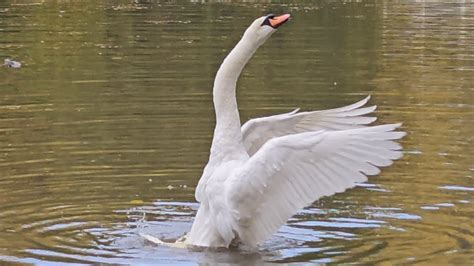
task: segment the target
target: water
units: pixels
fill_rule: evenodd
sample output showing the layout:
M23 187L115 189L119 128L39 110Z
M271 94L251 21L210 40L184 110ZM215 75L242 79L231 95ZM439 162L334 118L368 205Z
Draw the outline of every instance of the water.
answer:
M35 263L167 263L172 264L225 263L257 264L263 262L411 263L466 264L474 261L473 154L474 9L472 3L376 2L327 2L288 4L259 2L223 3L136 1L115 1L98 4L73 2L3 1L0 5L0 59L10 58L22 63L22 69L0 68L0 261ZM371 93L371 103L378 105L379 123L404 122L403 129L409 134L403 140L405 156L368 183L333 197L322 199L295 216L257 251L228 251L176 250L155 246L139 237L138 233L147 233L167 239L175 239L188 231L197 208L193 192L208 156L214 121L211 92L214 73L252 19L269 12L291 12L294 19L282 27L257 53L245 70L239 83L238 96L242 119L289 111L296 107L306 110L336 107L351 103Z

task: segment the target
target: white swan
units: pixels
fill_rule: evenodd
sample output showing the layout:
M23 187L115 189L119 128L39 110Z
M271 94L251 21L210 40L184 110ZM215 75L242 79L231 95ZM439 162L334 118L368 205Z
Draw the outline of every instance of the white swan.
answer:
M404 132L394 131L400 124L369 126L376 118L364 116L375 110L376 106L364 107L370 97L346 107L328 110L298 113L298 110L284 114L250 120L241 127L235 94L236 82L243 68L254 53L291 15L286 14L279 16L270 15L256 19L245 32L241 40L225 59L216 75L213 91L213 98L216 115L216 123L209 161L198 184L195 195L197 200L201 203L190 232L183 242L188 245L208 247L228 247L233 243L240 243L252 247L257 246L278 230L286 221L300 209L309 205L321 197L328 196L355 186L357 182L367 181L366 175L377 175L380 171L378 167L387 166L402 156L400 145L393 141L404 136Z

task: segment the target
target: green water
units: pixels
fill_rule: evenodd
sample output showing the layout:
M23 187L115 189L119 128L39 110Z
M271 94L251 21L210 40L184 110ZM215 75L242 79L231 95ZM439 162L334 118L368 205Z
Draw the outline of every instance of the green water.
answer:
M474 207L473 153L474 91L474 8L472 3L439 3L375 1L366 2L310 1L285 2L253 1L234 3L170 1L104 1L100 3L76 1L7 1L0 2L0 60L11 58L23 64L21 69L0 68L0 261L32 263L153 263L164 264L226 263L257 264L264 262L292 262L468 264L474 262ZM194 189L208 156L214 123L211 92L214 74L223 59L253 19L269 12L290 12L294 18L278 30L257 53L244 71L238 85L238 98L242 120L291 110L297 107L307 110L330 108L349 104L371 94L371 103L378 105L378 123L403 122L407 137L402 140L405 156L368 183L333 197L321 199L294 217L256 252L234 251L209 252L163 248L145 242L137 235L142 232L173 240L188 231L198 206L194 199Z

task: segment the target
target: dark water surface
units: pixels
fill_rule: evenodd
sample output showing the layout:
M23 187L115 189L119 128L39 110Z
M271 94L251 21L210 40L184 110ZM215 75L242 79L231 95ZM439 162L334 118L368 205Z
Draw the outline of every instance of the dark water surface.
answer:
M178 264L211 263L311 262L366 263L374 262L444 264L468 264L474 262L474 179L473 141L474 109L474 9L473 3L367 2L299 1L289 4L246 1L242 3L131 1L99 1L102 3L71 1L7 1L0 2L0 60L11 58L23 64L21 69L0 68L0 261L39 263L161 263ZM281 28L258 52L245 70L239 83L238 94L242 119L288 111L296 107L308 110L342 106L372 94L371 103L378 105L379 123L405 122L403 128L409 134L403 140L405 156L366 184L330 198L323 198L294 217L256 252L179 250L155 246L140 239L139 233L143 232L167 239L177 238L189 229L198 206L194 199L194 189L208 156L214 121L211 93L213 77L220 63L253 19L268 12L291 12L294 19Z

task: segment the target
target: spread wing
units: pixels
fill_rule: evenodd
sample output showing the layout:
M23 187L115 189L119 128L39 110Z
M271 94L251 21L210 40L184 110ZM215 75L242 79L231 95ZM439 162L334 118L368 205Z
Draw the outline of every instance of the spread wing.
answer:
M291 134L323 130L342 130L358 128L362 127L375 121L376 117L370 117L364 116L374 111L377 106L363 107L371 97L367 96L366 98L351 105L339 108L326 110L307 112L301 112L297 109L289 113L259 118L252 119L246 122L242 127L242 134L245 147L250 156L256 153L264 143L273 138Z
M300 209L309 205L317 199L343 191L367 180L367 175L375 175L380 172L379 167L387 166L402 156L401 147L395 140L403 137L406 133L399 131L393 131L402 124L383 125L338 131L329 131L307 132L275 138L268 141L249 160L243 167L239 174L227 180L226 185L228 192L228 205L234 221L234 228L244 243L254 246L262 242L275 232L293 215Z

